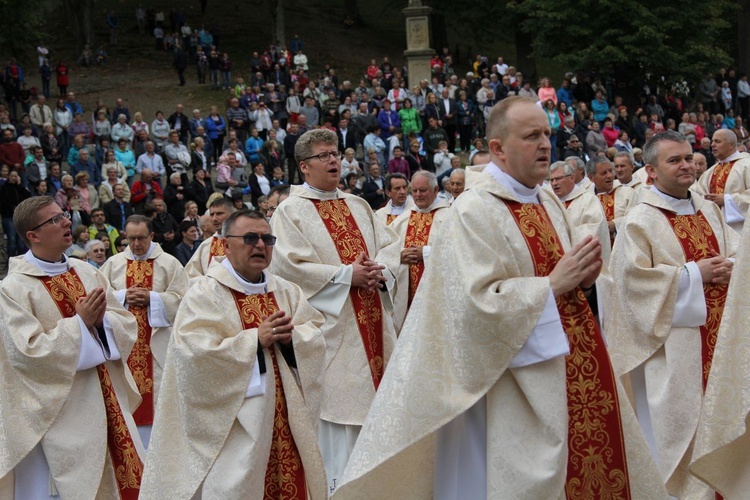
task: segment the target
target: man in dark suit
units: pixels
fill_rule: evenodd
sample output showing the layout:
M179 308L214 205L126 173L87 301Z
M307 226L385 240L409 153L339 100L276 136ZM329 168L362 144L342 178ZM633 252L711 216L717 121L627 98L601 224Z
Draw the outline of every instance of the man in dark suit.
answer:
M112 226L120 232L124 232L125 222L129 216L133 214L132 205L124 200L124 188L122 184L118 184L113 187L113 199L102 206L104 211L106 223Z
M356 151L356 143L355 134L354 130L349 128L349 122L347 118L342 118L339 122L339 128L336 133L338 138L338 147L340 152L344 153L346 149L351 148Z
M385 192L385 181L380 175L380 167L377 163L373 163L370 167L369 175L363 184L362 189L363 193L362 196L369 204L374 211L379 209L386 203L387 199Z
M450 152L454 152L456 144L457 116L458 109L455 99L449 98L449 89L444 89L442 92L442 97L438 101L439 108L444 112L443 123L443 127L448 137L448 148Z

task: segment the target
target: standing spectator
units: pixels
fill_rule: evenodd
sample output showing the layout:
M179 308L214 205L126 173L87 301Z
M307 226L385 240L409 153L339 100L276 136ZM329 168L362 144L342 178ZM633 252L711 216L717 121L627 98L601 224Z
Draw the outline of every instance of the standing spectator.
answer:
M413 132L416 134L420 134L422 129L422 122L417 109L413 105L412 98L406 97L403 102L403 107L398 112L403 133L406 138Z
M601 125L606 117L609 111L609 105L605 99L602 91L598 89L595 93L595 99L591 101L591 108L594 114L594 120ZM651 96L653 97L655 103L655 97Z
M110 45L118 45L119 23L119 19L113 10L109 14L106 19L110 32Z
M108 138L112 135L112 126L111 121L107 119L105 111L99 111L96 119L93 124L93 130L95 141L97 145L101 144L101 139L105 137Z
M100 205L103 205L110 201L114 198L114 187L120 185L123 187L123 195L125 200L129 202L131 195L130 190L125 180L119 177L117 167L113 165L109 165L104 173L104 178L98 190Z
M51 122L49 122L44 124L43 130L44 131L40 139L44 153L45 158L49 161L54 162L58 162L62 161L62 153L60 144L57 137L54 132L54 128Z
M556 106L558 103L558 95L553 86L551 86L549 78L543 77L541 80L541 85L537 91L538 99L540 102L544 103L548 100L552 100Z
M263 139L259 137L258 129L254 127L251 130L251 135L245 143L245 152L248 162L254 165L256 163L260 160L260 151L264 143Z
M34 147L41 146L41 144L38 138L32 135L32 129L29 125L23 128L23 134L17 138L17 142L23 147L24 157L29 156L30 148Z
M231 89L231 80L232 62L228 56L227 52L223 52L220 59L219 66L219 70L221 71L222 85L222 90L227 90Z
M45 123L51 123L53 118L52 111L46 104L46 99L44 95L38 95L36 101L36 103L30 108L29 115L32 125L39 131L41 131Z
M102 185L106 183L106 179L108 179L108 172L111 168L115 170L118 181L124 183L129 186L132 182L132 176L126 167L120 162L115 159L115 152L113 149L109 149L104 153L104 157L101 169L103 178Z
M75 177L77 182L79 173L87 173L88 176L87 180L91 181L97 189L102 182L101 171L94 161L90 159L88 149L82 148L79 152L78 161L70 166L70 174Z
M284 153L287 159L287 167L289 183L292 184L296 184L301 183L302 179L295 156L295 146L300 136L298 123L292 123L289 131L283 141L283 147Z
M447 144L448 137L445 130L439 127L437 118L432 116L428 118L428 127L424 134L424 148L428 156L427 170L435 172L434 156L441 141L446 141Z
M25 158L23 147L13 139L13 132L9 129L3 130L3 141L0 145L0 165L7 165L11 169L20 172L22 171Z
M556 162L558 154L557 141L557 134L561 125L560 117L554 102L551 98L544 101L544 110L550 127L551 133L549 138L551 145L551 157L550 164Z
M208 66L210 78L210 85L211 89L218 90L219 88L219 75L221 64L221 59L219 54L213 47L208 56Z
M206 205L210 196L213 194L213 187L210 178L205 170L196 170L194 173L193 179L190 183L188 189L193 200L197 203L199 215L203 215L207 209Z
M179 141L180 137L178 131L172 130L169 134L169 143L164 147L164 152L167 162L166 168L168 177L174 172L176 172L186 176L182 179L187 183L187 169L191 162L190 154L185 145Z
M0 214L2 217L2 227L7 239L7 253L10 258L25 253L26 249L23 241L17 233L13 224L13 215L16 208L20 203L26 199L31 197L31 193L22 185L20 175L15 171L11 171L8 175L8 180L0 188Z
M387 98L383 102L383 109L378 114L378 124L381 130L380 137L385 142L394 132L395 128L401 126L401 121L399 115L395 110L391 109L391 103Z
M218 113L217 106L211 106L209 115L206 121L206 129L209 137L212 143L212 157L211 162L215 165L218 160L218 156L223 149L223 141L226 134L226 123L222 117Z
M248 113L243 109L239 107L239 100L236 98L232 98L230 102L230 106L227 110L227 122L229 130L235 130L237 135L237 139L243 143L244 143L247 137L247 131Z
M112 199L103 205L106 222L120 232L124 231L126 221L129 216L133 214L132 206L125 196L125 190L126 184L116 184L112 189ZM130 196L128 191L128 197Z
M177 104L176 107L175 112L170 115L168 121L171 130L178 132L180 142L183 144L188 144L189 120L184 112L184 108L183 104Z
M466 91L461 90L458 94L459 98L457 102L457 111L458 128L460 140L460 149L465 152L469 152L473 132L475 124L476 108L473 102L468 100Z
M153 200L152 205L155 214L152 220L154 232L154 240L162 246L163 250L172 255L175 248L180 241L179 234L179 225L173 216L167 212L165 203L163 199L159 198Z
M188 63L188 57L186 52L179 43L175 45L173 52L173 58L172 65L176 70L178 74L179 82L179 86L185 86L185 80L184 73L187 67Z
M127 116L124 114L120 114L117 118L117 123L112 127L111 136L112 142L119 144L120 140L124 140L127 146L131 146L135 135L133 128L127 123Z
M186 188L182 183L181 174L177 172L175 172L170 175L168 185L163 189L164 200L167 205L167 211L177 220L182 220L185 216L186 203L189 201L189 193Z
M58 87L59 91L59 96L63 97L66 95L69 84L69 72L67 64L63 61L61 59L56 66L55 70L56 74L56 83Z
M76 111L73 116L73 121L68 127L67 131L69 139L76 137L82 137L84 145L89 143L89 140L91 136L91 132L87 124L83 119L82 113Z
M40 76L42 83L42 93L45 98L49 99L50 95L50 84L51 80L52 72L51 68L47 59L45 59L42 64L39 68Z
M151 125L151 133L153 134L155 142L158 147L159 151L163 150L167 143L170 129L170 125L167 120L165 120L163 112L159 110L155 114L155 119Z
M40 182L45 181L48 175L50 163L44 158L44 149L40 146L36 146L30 149L30 156L25 160L26 187L34 194L38 194L37 188Z

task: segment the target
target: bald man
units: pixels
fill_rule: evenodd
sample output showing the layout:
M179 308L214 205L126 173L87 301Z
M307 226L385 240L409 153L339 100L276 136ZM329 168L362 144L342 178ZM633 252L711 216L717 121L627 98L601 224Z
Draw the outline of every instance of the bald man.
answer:
M711 148L717 162L702 175L698 181L701 194L704 194L706 199L714 202L720 207L729 226L741 233L750 203L750 153L740 153L737 148L737 136L729 129L720 129L714 133L711 143Z

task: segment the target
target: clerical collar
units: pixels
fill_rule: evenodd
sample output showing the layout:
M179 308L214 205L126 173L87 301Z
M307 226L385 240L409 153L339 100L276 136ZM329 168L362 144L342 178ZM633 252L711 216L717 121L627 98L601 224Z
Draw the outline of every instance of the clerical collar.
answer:
M313 193L314 193L324 200L338 199L338 189L331 191L325 191L314 187L305 182L302 186Z
M498 182L507 189L515 194L519 201L523 203L529 203L540 204L538 195L539 186L535 185L532 189L522 184L505 172L493 162L491 162L485 167L484 171L488 173Z
M69 269L68 259L63 253L61 262L51 262L40 259L33 255L32 251L28 250L24 256L25 261L40 268L47 276L55 276L67 272Z
M740 158L741 153L739 151L735 150L735 152L731 155L723 160L719 160L717 159L718 162L724 164L724 163L728 163L736 160Z
M416 211L420 212L421 213L428 213L435 209L438 204L442 203L442 200L439 198L437 196L430 206L425 209L421 209L417 207L415 207Z
M694 215L696 212L690 190L687 194L687 198L683 199L677 198L661 191L653 184L649 189L662 198L677 215Z
M407 197L407 201L405 201L403 205L399 206L394 205L391 199L391 202L390 200L391 206L390 213L393 215L398 215L402 214L405 210L408 202L408 198Z
M144 260L148 260L154 250L157 244L152 241L148 250L144 255L140 256L136 255L133 253L134 260L140 261ZM131 252L132 254L132 249Z
M244 293L248 295L255 294L264 294L267 290L267 276L263 272L261 278L261 282L257 283L252 283L236 272L229 260L230 259L225 258L221 261L221 265L224 266L237 281L242 288Z

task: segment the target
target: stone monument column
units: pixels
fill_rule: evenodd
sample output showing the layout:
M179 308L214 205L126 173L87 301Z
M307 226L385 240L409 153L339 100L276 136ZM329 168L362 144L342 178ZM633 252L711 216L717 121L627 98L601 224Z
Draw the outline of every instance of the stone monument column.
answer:
M421 0L409 0L408 7L402 10L406 19L407 50L403 54L407 63L408 79L410 88L418 84L421 79L431 82L431 75L430 60L435 52L430 46L430 31L429 14L433 8L422 5Z

